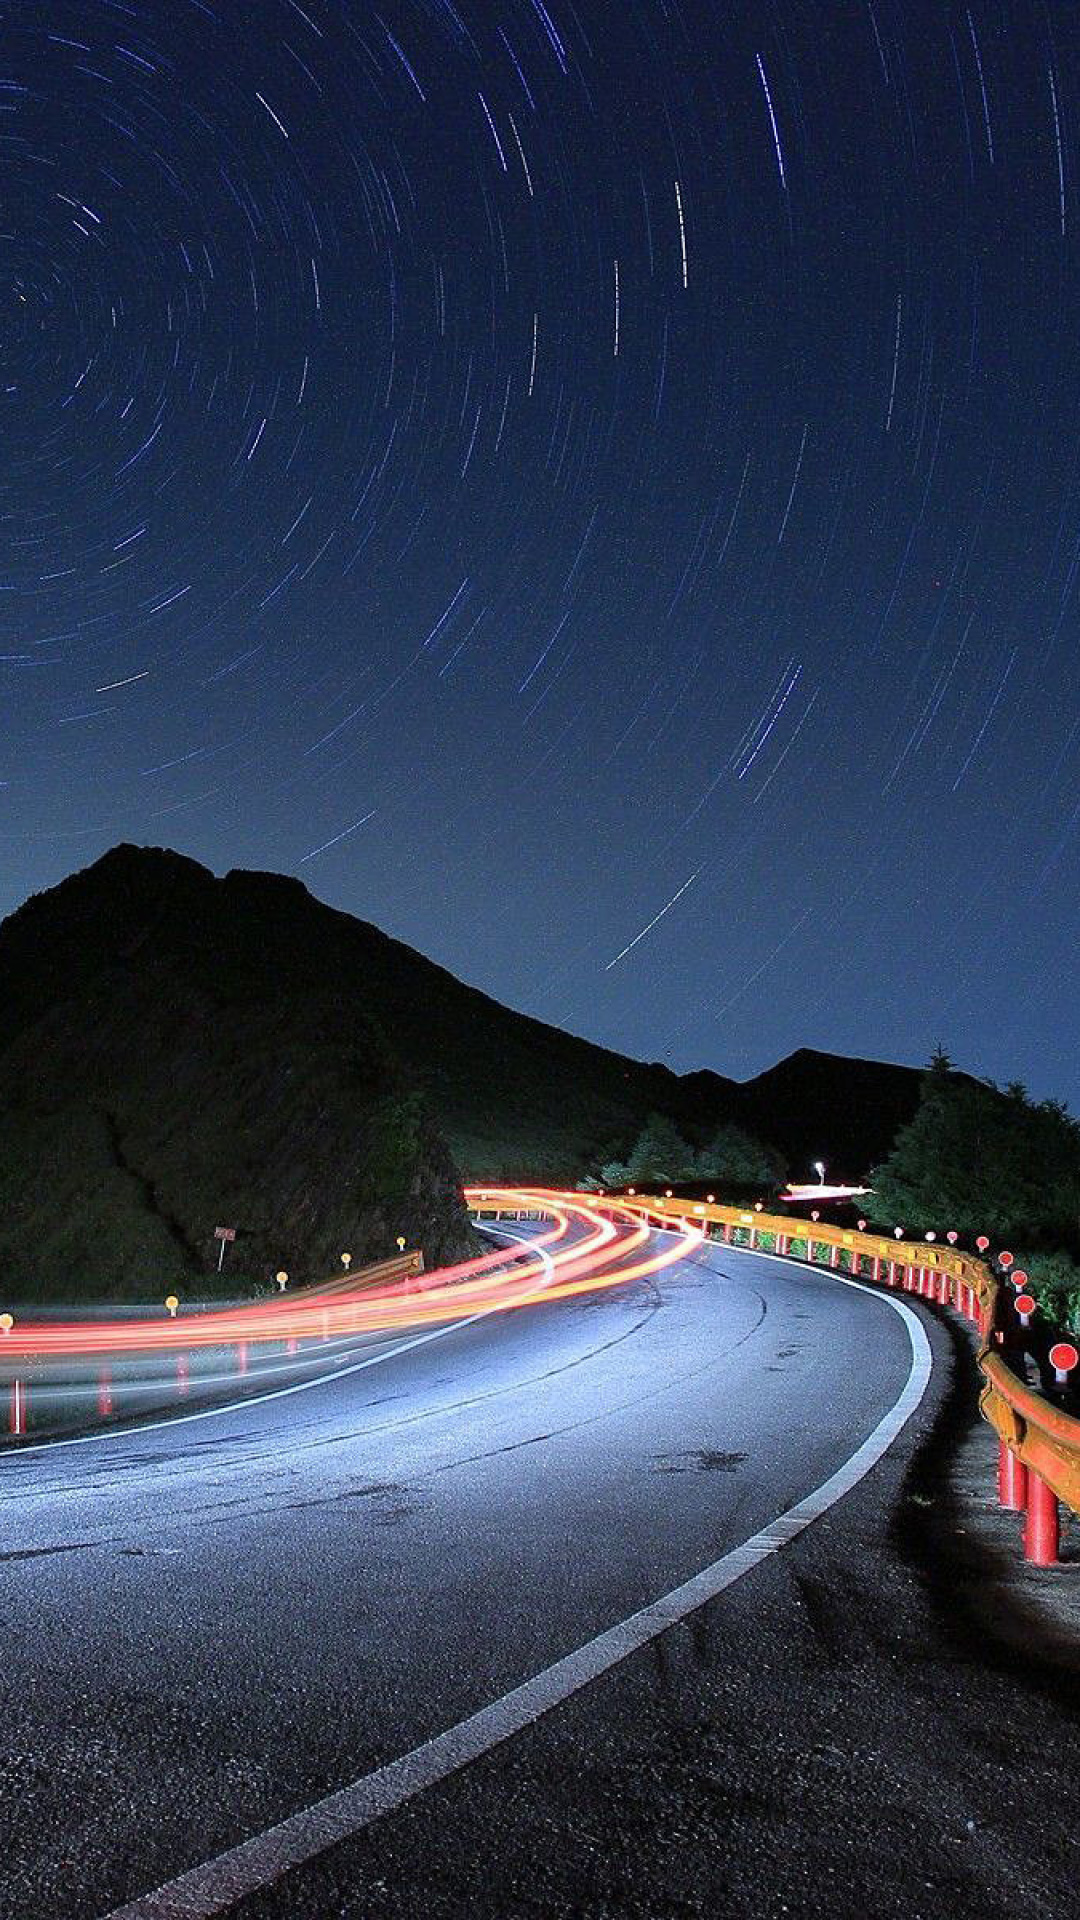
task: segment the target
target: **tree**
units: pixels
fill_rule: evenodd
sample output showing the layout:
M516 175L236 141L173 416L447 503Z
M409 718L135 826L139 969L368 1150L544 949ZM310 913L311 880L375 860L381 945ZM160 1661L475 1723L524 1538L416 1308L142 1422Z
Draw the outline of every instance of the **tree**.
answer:
M698 1170L696 1158L692 1149L679 1133L673 1122L665 1115L653 1111L649 1116L625 1163L612 1162L603 1167L601 1176L605 1184L611 1187L665 1183L672 1184L694 1178Z
M786 1167L780 1155L753 1135L732 1123L719 1128L708 1145L698 1157L698 1176L714 1181L717 1186L775 1193L786 1178Z
M874 1192L866 1198L868 1215L882 1225L901 1224L910 1231L951 1228L970 1236L983 1232L994 1238L1018 1238L1029 1245L1076 1244L1080 1217L1080 1125L1059 1101L1033 1102L1018 1083L1005 1090L954 1072L944 1050L938 1047L924 1076L919 1107L910 1123L897 1136L891 1155L869 1177Z
M601 1179L606 1187L647 1186L707 1180L732 1188L757 1192L776 1191L786 1175L784 1164L776 1153L751 1134L731 1123L719 1128L706 1148L697 1153L682 1137L669 1117L655 1112L650 1114L626 1161L611 1161L601 1169Z

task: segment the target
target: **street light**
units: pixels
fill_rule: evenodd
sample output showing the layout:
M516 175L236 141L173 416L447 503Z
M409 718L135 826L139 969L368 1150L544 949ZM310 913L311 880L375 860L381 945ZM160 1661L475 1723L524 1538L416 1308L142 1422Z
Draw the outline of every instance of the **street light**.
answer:
M824 1163L820 1161L814 1161L813 1166L819 1178L819 1184L824 1185L826 1169Z

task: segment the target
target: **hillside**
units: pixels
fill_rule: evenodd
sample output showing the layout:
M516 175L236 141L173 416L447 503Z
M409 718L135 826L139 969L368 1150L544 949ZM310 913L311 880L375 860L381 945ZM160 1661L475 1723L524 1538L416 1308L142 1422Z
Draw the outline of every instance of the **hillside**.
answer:
M399 1233L443 1259L469 1245L458 1177L571 1181L628 1148L650 1110L666 1113L690 1142L700 1145L721 1122L735 1120L777 1146L800 1173L821 1156L833 1172L856 1177L882 1156L918 1101L917 1071L803 1051L743 1085L706 1070L682 1076L661 1065L640 1063L507 1009L378 929L318 902L294 878L239 870L219 879L194 861L167 851L120 846L49 892L32 898L0 927L0 1259L15 1293L69 1292L64 1270L79 1273L79 1290L144 1291L147 1272L191 1285L213 1264L215 1225L238 1225L233 1271L263 1277L282 1263L299 1278L331 1270L346 1245L357 1261L385 1253Z
M804 1047L738 1088L740 1123L778 1146L797 1177L812 1177L813 1161L824 1160L832 1174L856 1180L887 1156L899 1128L911 1121L919 1102L922 1073L920 1069L859 1058L841 1057Z
M0 1253L6 1300L135 1296L212 1285L215 1225L235 1225L239 1236L227 1255L232 1285L262 1281L283 1265L297 1281L330 1274L347 1248L357 1263L393 1252L398 1233L437 1261L470 1251L473 1245L450 1152L419 1095L364 1008L363 995L308 948L292 955L276 939L273 916L241 909L222 919L219 882L193 862L121 848L12 916L0 929Z
M409 1079L426 1090L460 1168L475 1177L575 1177L593 1156L619 1148L651 1108L663 1109L690 1133L709 1129L737 1093L734 1083L708 1072L681 1078L663 1065L644 1065L506 1008L375 927L317 902L295 878L236 870L219 880L195 862L173 853L121 846L48 893L36 896L0 926L0 1058L10 1038L64 1003L76 1010L101 977L119 968L127 990L149 964L194 964L222 998L248 991L256 962L274 996L297 1012L316 995L373 1024Z

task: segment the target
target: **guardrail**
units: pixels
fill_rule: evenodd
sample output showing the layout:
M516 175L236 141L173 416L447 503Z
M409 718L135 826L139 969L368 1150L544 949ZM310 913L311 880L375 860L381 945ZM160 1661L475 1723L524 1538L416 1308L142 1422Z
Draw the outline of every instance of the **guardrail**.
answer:
M1006 1332L1001 1323L1013 1310L1007 1288L986 1260L937 1242L913 1241L765 1211L663 1196L630 1194L617 1196L618 1202L665 1229L682 1222L701 1227L711 1238L814 1264L911 1293L939 1305L952 1307L975 1326L981 1342L977 1361L984 1379L979 1408L999 1437L998 1498L1003 1508L1024 1513L1024 1554L1033 1565L1057 1565L1060 1541L1060 1502L1080 1515L1080 1423L1018 1377L1000 1350Z
M365 1285L402 1278L414 1277L424 1273L424 1256L421 1249L399 1254L357 1269L350 1269L344 1277L334 1276L330 1281L312 1283L312 1287L301 1291L323 1292L353 1288L358 1284Z

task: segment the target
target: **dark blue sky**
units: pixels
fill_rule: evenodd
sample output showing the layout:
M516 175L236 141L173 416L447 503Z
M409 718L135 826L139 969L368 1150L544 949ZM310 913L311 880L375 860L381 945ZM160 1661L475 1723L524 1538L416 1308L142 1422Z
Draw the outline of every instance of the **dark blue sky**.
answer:
M938 1037L971 1069L1080 1101L1075 1045L1080 835L1080 23L1075 6L849 0L729 6L662 0L137 0L24 0L5 16L0 86L0 419L0 912L124 839L175 846L210 863L295 871L325 900L377 922L512 1004L635 1054L746 1076L800 1043L919 1061Z

